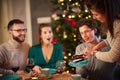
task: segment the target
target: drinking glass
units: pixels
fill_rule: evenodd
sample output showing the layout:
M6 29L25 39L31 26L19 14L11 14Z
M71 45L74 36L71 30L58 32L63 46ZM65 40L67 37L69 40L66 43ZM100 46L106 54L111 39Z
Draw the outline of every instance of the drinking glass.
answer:
M16 71L19 70L19 61L14 59L13 59L11 63L11 68L14 72L18 72Z
M34 59L32 58L28 58L27 63L27 68L28 66L31 70L34 66Z
M64 60L60 60L56 62L56 69L57 69L57 73L62 74L65 71L66 65ZM60 80L63 80L62 77L60 77ZM61 75L60 75L61 76Z

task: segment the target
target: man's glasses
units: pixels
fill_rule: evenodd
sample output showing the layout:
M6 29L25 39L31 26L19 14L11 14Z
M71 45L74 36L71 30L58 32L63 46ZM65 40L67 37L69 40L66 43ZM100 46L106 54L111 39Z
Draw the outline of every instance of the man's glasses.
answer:
M27 29L12 29L10 30L15 31L19 33L23 32L27 32Z

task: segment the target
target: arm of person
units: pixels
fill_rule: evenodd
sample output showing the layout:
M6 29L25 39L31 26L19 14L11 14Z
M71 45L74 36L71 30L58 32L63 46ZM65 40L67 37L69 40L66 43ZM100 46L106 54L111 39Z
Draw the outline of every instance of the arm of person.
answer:
M5 53L4 49L1 49L0 47L0 74L14 74L14 71L13 71L9 69L5 69L5 67L9 66L8 65L4 63L7 62L4 60L8 60L4 58L8 57L3 53Z
M34 58L33 57L33 48L31 47L28 52L28 58ZM32 71L31 70L30 68L26 66L26 69L24 69L28 72ZM27 65L28 63L28 59L27 60Z
M113 45L112 45L110 50L106 52L103 52L99 51L95 53L96 58L99 59L103 61L110 62L115 62L119 60L120 56L120 50L119 52L120 46L120 34L119 37L115 38L117 39L115 40Z
M110 38L109 34L108 36L107 34L107 43L109 40L109 44L112 44L110 45L111 49L109 51L105 52L100 52L100 51L95 54L96 58L97 58L103 61L110 62L115 62L120 60L120 27L119 29L120 22L116 24L118 24L119 25L115 27L114 32L115 30L114 37L115 38Z
M30 72L31 77L32 76L36 76L40 74L41 72L41 67L36 65L37 66L34 66Z
M79 44L76 48L75 53L77 55L83 54L83 52L86 47L85 48L85 43L81 43L83 44Z
M79 55L81 52L79 46L79 44L76 48L75 53L75 55Z
M97 51L101 51L103 48L107 46L107 41L105 40L103 41L102 41L96 45L93 49Z
M2 75L6 74L4 75L9 74L14 74L16 73L11 70L7 70L7 69L0 68L0 74L4 74Z
M76 48L75 53L75 55L79 55L84 53L82 52L86 49L85 44L86 43L81 43L83 44L79 44ZM82 71L84 73L86 68L78 66L76 68L76 73L80 74Z

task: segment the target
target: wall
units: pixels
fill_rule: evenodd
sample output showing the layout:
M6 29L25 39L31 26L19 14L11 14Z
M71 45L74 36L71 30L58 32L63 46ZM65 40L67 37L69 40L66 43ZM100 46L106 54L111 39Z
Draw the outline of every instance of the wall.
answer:
M0 33L1 39L0 40L0 44L4 42L5 41L7 41L9 36L7 32L7 24L9 20L10 20L12 16L12 12L11 7L12 3L11 5L12 0L0 0Z
M51 15L51 5L50 0L30 0L31 10L31 19L32 23L31 21L32 25L32 30L33 40L33 44L35 44L39 43L38 32L38 27L37 18L44 17L50 17Z
M41 17L50 17L51 15L51 5L50 0L0 0L0 38L1 36L0 40L0 44L8 40L9 38L9 36L7 32L7 25L10 20L16 18L20 18L18 19L24 20L25 24L25 26L26 26L28 30L27 32L27 36L26 41L31 45L39 43L38 32L38 26L37 19Z
M0 21L0 29L1 35L0 33L1 39L0 40L0 44L8 40L9 38L9 34L7 32L7 25L9 21L13 19L18 19L16 18L23 20L25 23L25 25L28 29L26 41L31 45L32 45L32 38L31 34L32 36L31 29L31 20L30 11L29 6L30 8L29 3L30 5L29 0L0 0L0 5L1 3L0 8L0 18L1 16Z

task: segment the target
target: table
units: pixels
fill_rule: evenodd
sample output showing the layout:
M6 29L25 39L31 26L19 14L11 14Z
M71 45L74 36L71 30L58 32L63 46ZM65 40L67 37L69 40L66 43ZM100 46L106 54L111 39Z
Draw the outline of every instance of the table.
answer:
M63 80L70 80L71 76L71 74L69 73L63 72L65 73L59 74L58 73L51 75L53 76L49 78L45 78L47 77L43 74L39 74L39 76L38 77L43 80L59 80L61 77L65 79ZM30 78L30 77L29 73L25 73L20 75L22 78L22 80L29 80Z
M51 78L45 78L47 77L43 74L39 74L39 76L38 77L43 80L60 80L61 76L62 78L62 80L71 80L71 76L72 74L64 72L61 74L57 74L59 73L53 74ZM20 75L22 78L22 80L29 80L30 79L30 75L28 73L25 73ZM82 78L81 78L81 80L86 80Z

